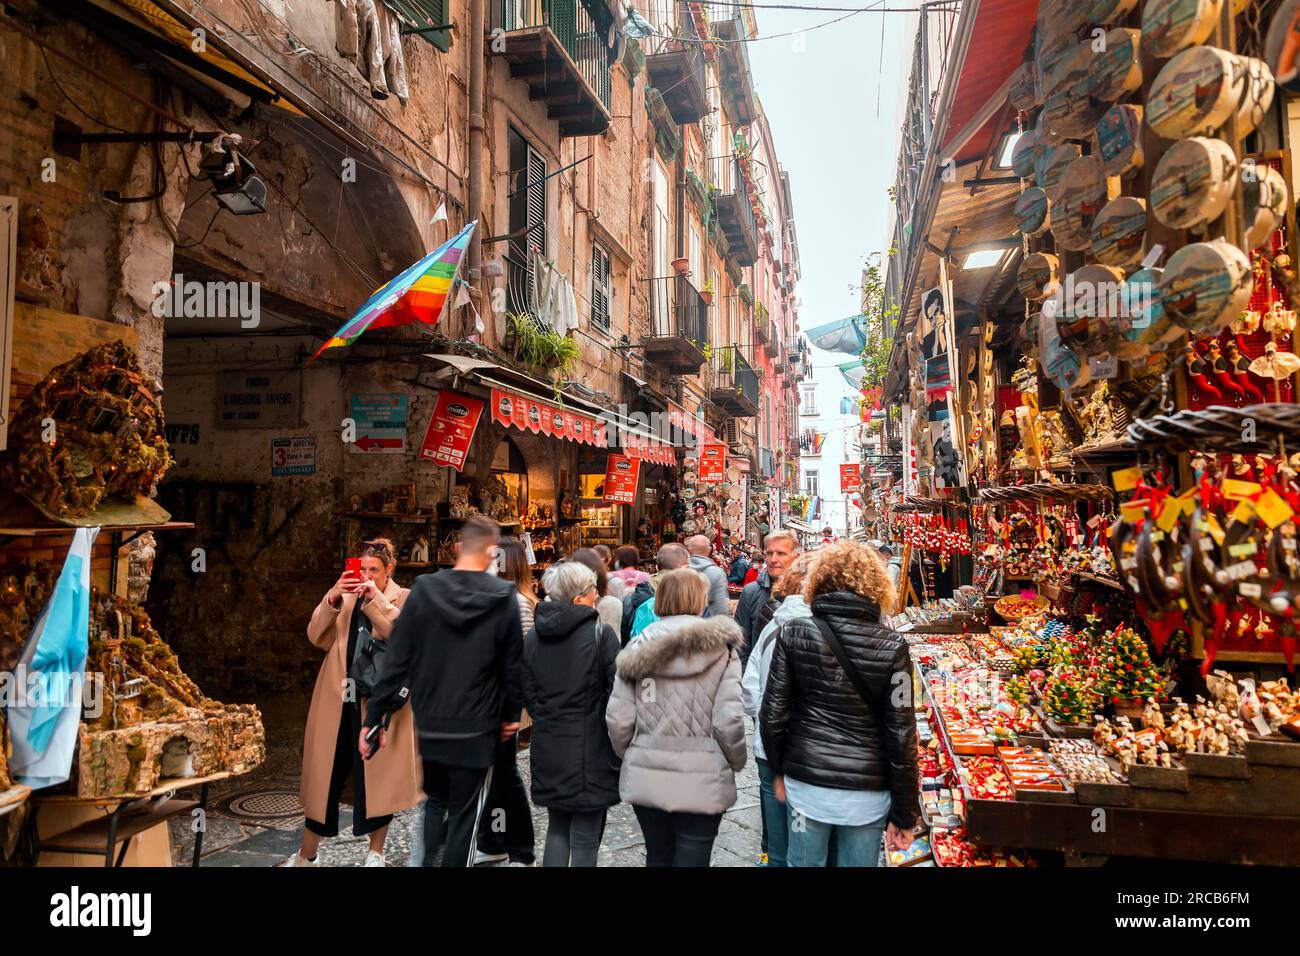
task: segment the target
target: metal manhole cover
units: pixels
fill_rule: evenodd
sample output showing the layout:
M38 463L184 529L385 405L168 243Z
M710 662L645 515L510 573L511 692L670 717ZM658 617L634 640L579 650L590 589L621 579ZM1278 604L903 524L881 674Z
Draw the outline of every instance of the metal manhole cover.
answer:
M283 788L259 788L235 792L217 800L214 809L221 814L245 822L270 826L303 816L303 810L297 791Z

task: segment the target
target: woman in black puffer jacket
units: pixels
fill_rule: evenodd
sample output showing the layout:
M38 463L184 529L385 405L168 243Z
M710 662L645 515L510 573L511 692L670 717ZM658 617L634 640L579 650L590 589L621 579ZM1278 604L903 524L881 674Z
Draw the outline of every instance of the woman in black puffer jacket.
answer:
M532 803L548 809L548 829L542 866L595 866L608 808L619 803L620 764L606 730L605 713L615 681L615 660L621 647L615 630L599 622L596 610L596 574L582 562L568 561L552 565L542 577L547 599L536 605L534 628L525 636L522 656L524 696L534 723L530 753Z
M912 671L906 641L880 623L881 609L894 607L895 593L883 562L872 550L848 540L818 549L819 560L804 582L803 595L813 611L812 619L797 619L782 625L773 654L760 715L760 728L777 798L785 803L791 819L788 866L826 866L829 841L834 833L837 866L876 866L884 830L889 849L909 846L918 815L917 741L912 700ZM820 627L831 629L867 692L867 701L857 690Z

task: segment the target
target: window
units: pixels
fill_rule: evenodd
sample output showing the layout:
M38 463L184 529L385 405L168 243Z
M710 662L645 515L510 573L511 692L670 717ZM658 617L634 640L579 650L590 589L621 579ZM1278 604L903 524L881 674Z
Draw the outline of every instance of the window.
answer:
M808 415L817 415L816 398L815 389L811 387L803 389L802 395L803 397L801 409L801 414Z
M545 158L512 127L508 134L510 167L509 171L508 234L522 233L509 241L507 309L512 312L535 314L537 305L534 288L536 276L534 254L546 255L547 175Z
M605 331L609 331L611 323L610 314L610 261L608 252L597 243L593 243L592 252L591 279L591 321L593 325Z
M816 470L810 470L805 473L805 493L809 496L815 496L819 495L819 472Z

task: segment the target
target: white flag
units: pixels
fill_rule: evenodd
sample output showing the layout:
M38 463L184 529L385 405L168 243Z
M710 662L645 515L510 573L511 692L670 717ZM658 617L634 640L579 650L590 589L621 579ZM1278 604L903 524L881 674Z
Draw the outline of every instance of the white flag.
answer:
M445 202L441 202L437 208L430 222L431 225L440 222L444 222L448 221L448 216Z
M457 295L453 305L453 309L458 309L466 305L472 304L470 295L464 283L459 283Z

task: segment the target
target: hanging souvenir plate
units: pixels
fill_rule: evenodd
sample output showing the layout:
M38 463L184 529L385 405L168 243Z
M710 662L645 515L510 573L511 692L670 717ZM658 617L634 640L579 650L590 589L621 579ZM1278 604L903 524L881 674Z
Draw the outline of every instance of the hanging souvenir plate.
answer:
M1153 173L1150 188L1151 210L1156 219L1168 227L1178 229L1198 229L1220 216L1226 207L1236 183L1237 164L1230 148L1223 141L1199 137L1177 141L1163 154Z
M1158 286L1163 270L1158 268L1141 268L1123 284L1120 316L1116 324L1119 337L1116 351L1120 358L1131 361L1144 357L1170 330L1171 324L1164 312Z
M1063 140L1063 136L1046 125L1043 111L1040 110L1034 127L1038 134L1038 142L1041 152L1050 152L1050 148L1060 144Z
M1137 0L1085 0L1081 14L1086 24L1105 27L1117 22L1126 17L1137 5Z
M1056 300L1055 319L1057 332L1063 344L1081 355L1098 355L1111 350L1116 329L1116 319L1120 311L1124 274L1118 267L1090 264L1081 268L1067 277Z
M1047 230L1050 224L1049 213L1049 202L1045 191L1037 187L1030 187L1023 191L1017 199L1013 209L1020 231L1023 235L1031 237L1039 235Z
M1097 157L1091 155L1074 159L1061 174L1054 191L1049 190L1048 194L1052 199L1052 231L1059 248L1075 251L1086 250L1089 246L1093 220L1108 200L1106 177Z
M1013 74L1010 88L1008 92L1008 97L1013 108L1019 111L1030 111L1039 105L1040 98L1037 86L1036 71L1033 62L1024 62Z
M1040 0L1037 12L1037 35L1041 37L1051 37L1072 35L1089 22L1085 18L1088 6L1075 0Z
M1090 94L1096 99L1105 103L1113 103L1140 88L1142 83L1142 71L1139 58L1140 32L1134 29L1124 28L1113 28L1104 35L1104 48L1101 52L1093 54ZM1087 46L1091 52L1092 41L1088 41Z
M1035 174L1036 184L1048 192L1050 198L1053 190L1065 168L1081 156L1081 148L1075 144L1063 144L1044 151L1036 165Z
M1265 243L1285 218L1288 201L1288 192L1284 178L1277 170L1262 162L1256 162L1255 175L1248 180L1243 177L1243 198L1245 210L1245 235L1247 248L1254 249Z
M1300 95L1300 0L1283 0L1270 23L1264 46L1265 59L1278 85L1291 96Z
M728 492L728 496L732 499L737 501L742 498L743 494L741 488L737 485L732 485Z
M1165 268L1159 287L1165 311L1171 320L1185 329L1194 337L1216 334L1230 322L1236 319L1249 300L1253 285L1250 262L1245 253L1225 241L1191 243L1175 252Z
M697 459L691 455L683 459L683 467L688 473L695 471L697 464Z
M1023 259L1018 272L1017 285L1022 297L1030 301L1041 301L1047 294L1047 285L1058 282L1059 272L1059 260L1057 256L1047 253L1036 252L1029 255Z
M688 485L694 485L697 480L697 476L695 472L690 469L683 474L683 482Z
M1243 137L1258 128L1271 107L1274 95L1275 84L1272 72L1264 61L1256 58L1240 56L1236 58L1241 62L1246 72L1247 80L1240 104L1237 111L1238 131Z
M1142 12L1141 28L1143 45L1147 52L1156 57L1167 58L1184 49L1201 44L1210 36L1220 15L1223 0L1147 0Z
M1103 264L1122 267L1134 265L1141 260L1146 232L1147 211L1145 199L1129 196L1120 196L1107 203L1094 219L1091 232L1091 250L1094 257Z
M1141 106L1122 104L1110 107L1099 120L1096 132L1098 155L1107 176L1123 176L1143 166L1144 156L1141 141L1141 129L1144 111Z
M1091 377L1086 363L1080 361L1079 355L1063 343L1058 333L1055 320L1045 314L1039 322L1040 340L1040 362L1044 375L1059 389L1071 389L1086 384Z
M1095 82L1096 55L1088 42L1078 44L1060 60L1049 75L1045 87L1042 116L1044 125L1062 136L1073 137L1084 135L1094 127L1106 106L1091 99L1090 94Z
M1012 166L1014 174L1019 178L1024 179L1030 178L1033 174L1036 161L1041 151L1039 139L1039 131L1035 129L1030 129L1023 132L1017 140L1012 152Z
M1210 134L1223 125L1233 114L1242 100L1247 84L1245 65L1241 59L1226 51L1212 47L1198 46L1180 52L1167 62L1153 81L1146 98L1146 121L1154 131L1168 139Z
M734 483L740 481L742 477L742 471L738 466L732 465L727 469L726 476L727 480Z

